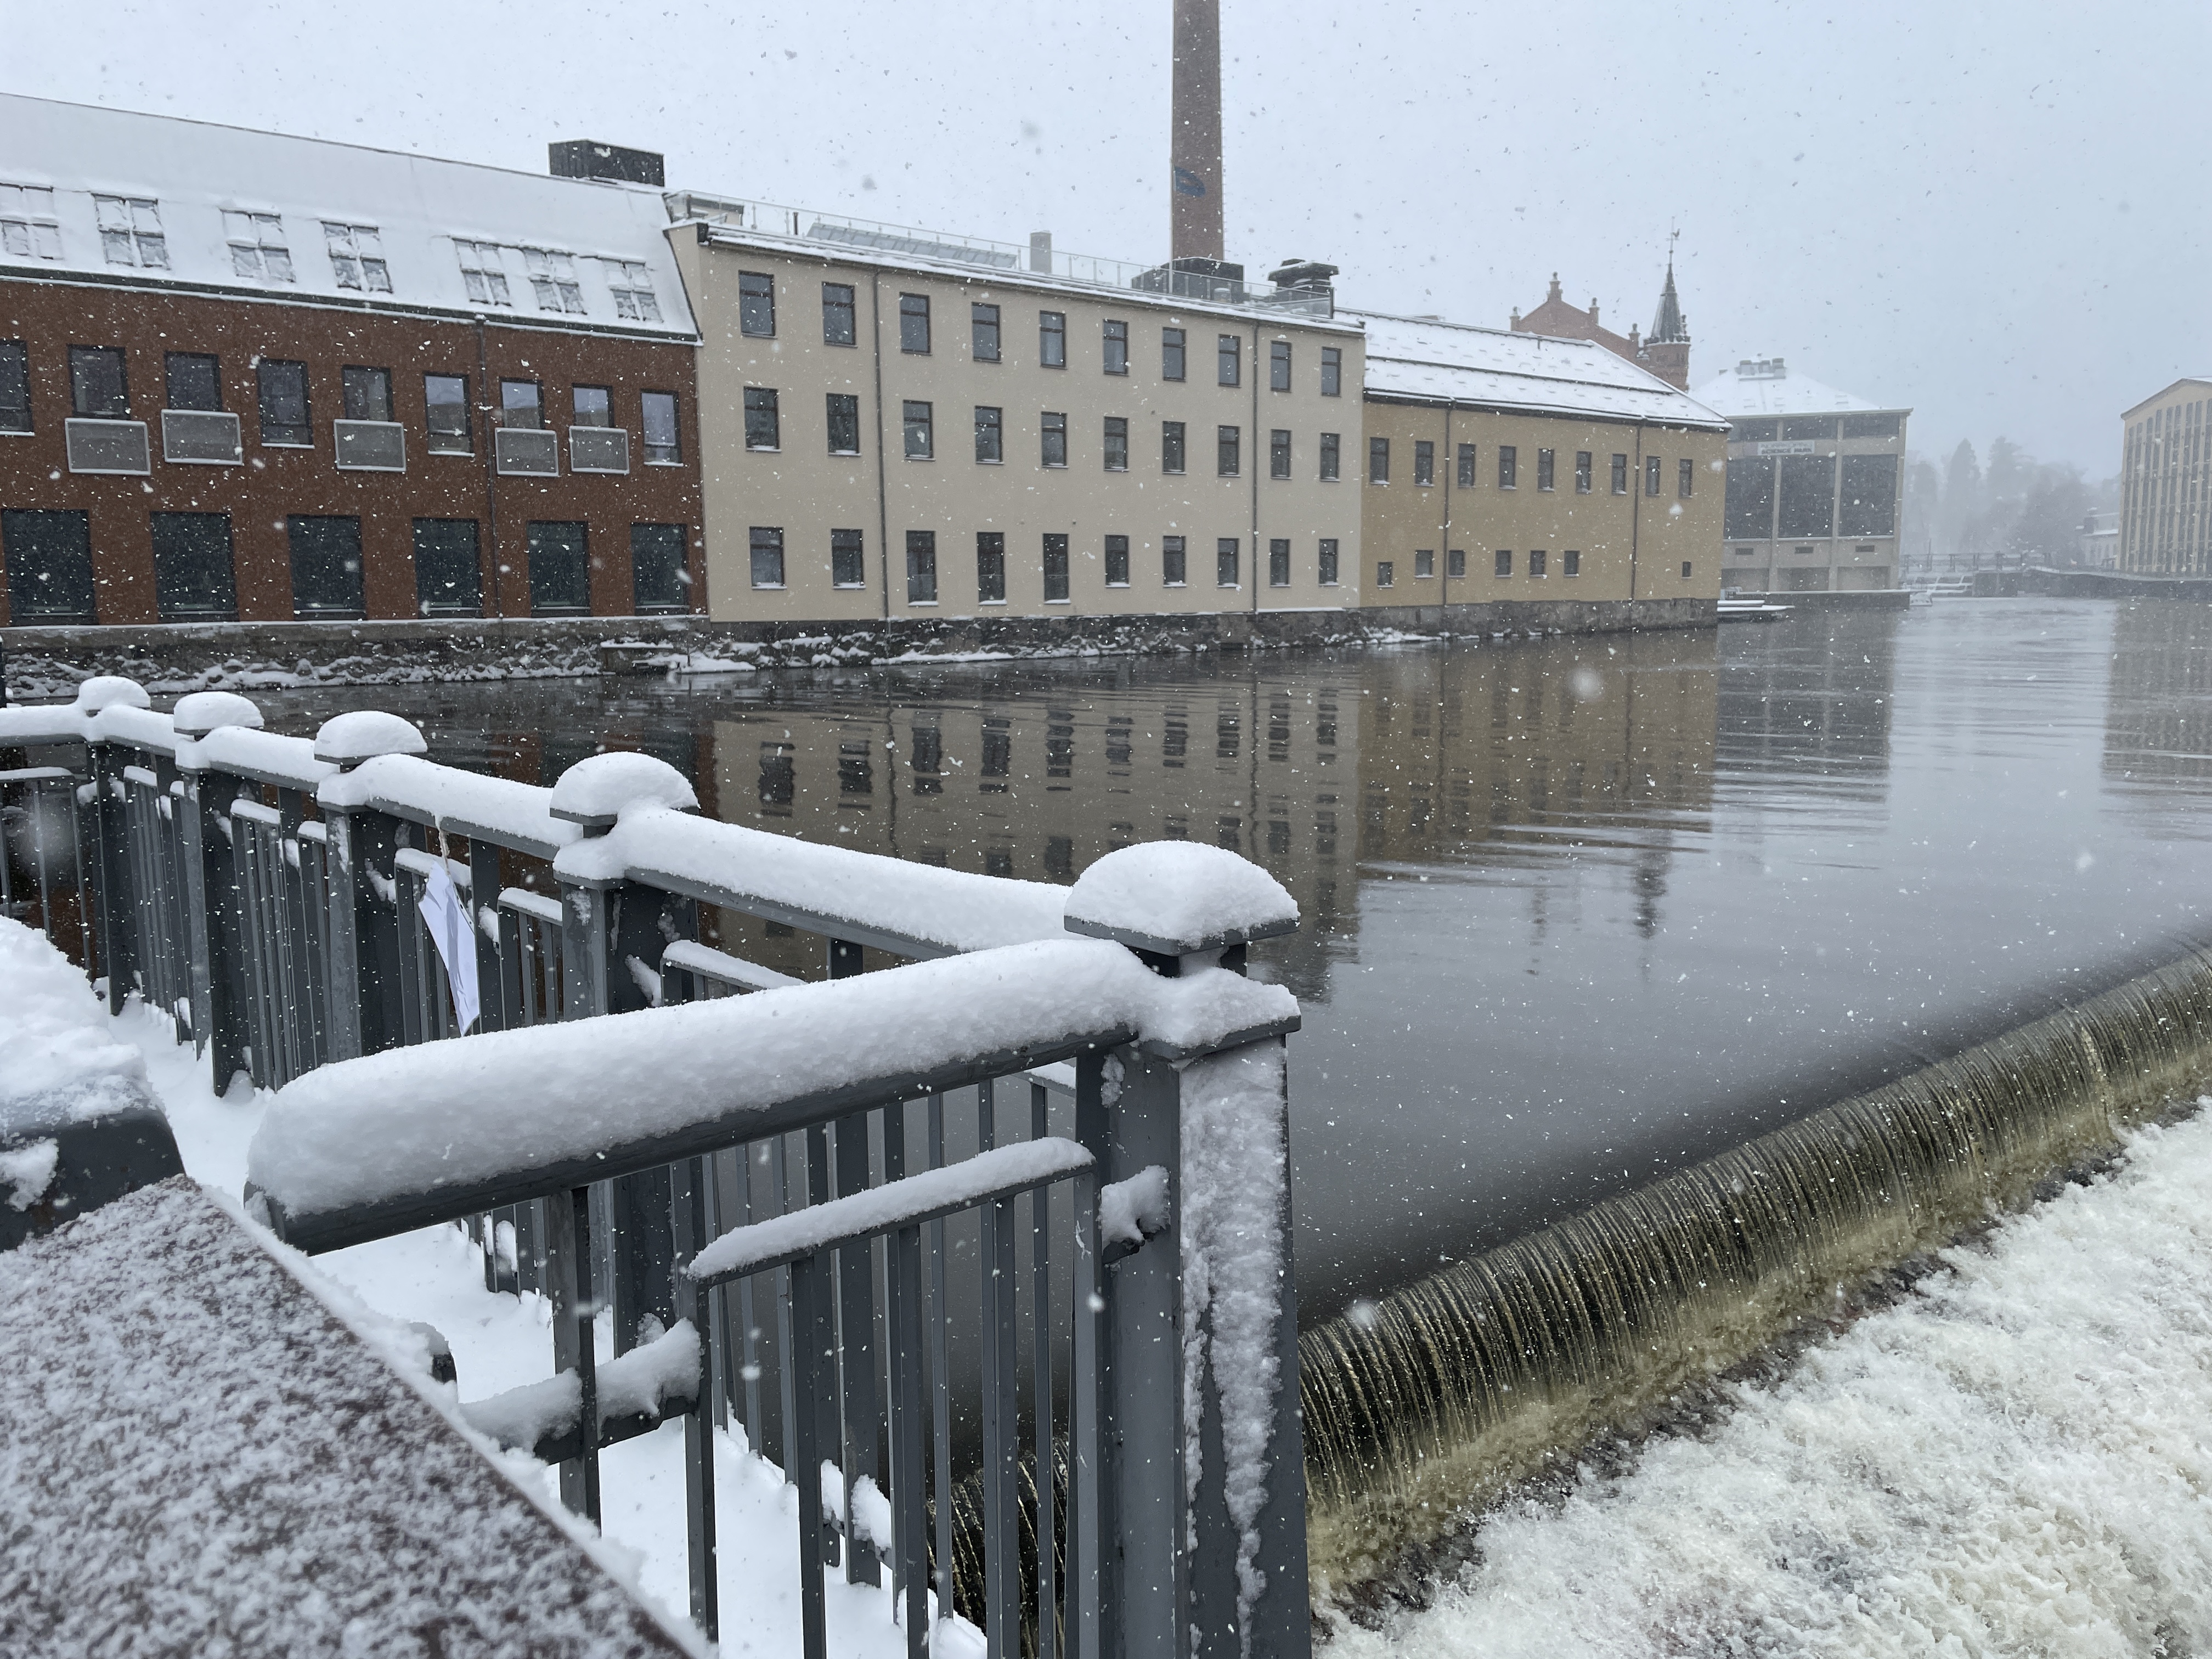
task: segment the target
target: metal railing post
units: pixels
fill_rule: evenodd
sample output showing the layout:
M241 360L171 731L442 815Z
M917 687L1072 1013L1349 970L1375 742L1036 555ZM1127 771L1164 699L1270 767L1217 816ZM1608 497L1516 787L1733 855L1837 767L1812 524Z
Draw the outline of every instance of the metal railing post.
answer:
M107 981L107 1002L111 1015L121 1014L137 968L137 901L127 843L126 805L121 795L123 760L105 740L88 744L93 801L91 813L95 840L100 965Z
M324 806L328 851L329 912L325 936L329 954L329 1056L333 1060L354 1058L398 1044L403 1030L395 915L398 872L392 860L398 847L398 821L372 810ZM361 711L327 720L317 734L313 757L348 773L364 762L386 753L420 754L427 748L418 730L398 717ZM379 880L394 894L388 902L379 890Z

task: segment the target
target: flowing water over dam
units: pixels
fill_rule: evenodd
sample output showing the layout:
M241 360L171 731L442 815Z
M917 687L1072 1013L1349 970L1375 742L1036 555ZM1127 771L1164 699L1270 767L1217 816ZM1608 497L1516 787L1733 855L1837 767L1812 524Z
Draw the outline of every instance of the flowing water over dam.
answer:
M423 723L437 757L544 780L600 744L650 748L695 777L705 811L768 829L990 872L1065 882L1114 846L1167 835L1227 844L1270 867L1299 900L1304 926L1254 957L1304 1000L1307 1026L1291 1048L1297 1267L1307 1341L1317 1564L1342 1576L1392 1541L1374 1511L1466 1498L1533 1446L1577 1434L1766 1332L1822 1285L1892 1259L2089 1146L2196 1071L2197 967L2117 993L2088 1017L2021 1030L2183 957L2208 929L2204 848L2212 826L2212 613L2194 606L2033 600L1948 601L1906 613L1838 614L1694 633L1405 647L1358 654L950 665L866 674L264 693L272 723L296 727L342 707L386 706ZM728 917L730 948L813 975L817 944Z

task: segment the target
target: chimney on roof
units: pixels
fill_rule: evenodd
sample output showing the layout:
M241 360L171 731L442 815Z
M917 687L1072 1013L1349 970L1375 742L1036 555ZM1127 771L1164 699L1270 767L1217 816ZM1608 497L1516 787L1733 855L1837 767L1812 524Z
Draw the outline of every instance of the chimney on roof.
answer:
M1189 258L1222 263L1225 258L1221 188L1222 159L1218 0L1174 0L1172 27L1170 260L1177 264Z
M580 139L549 143L549 172L556 177L628 183L665 188L665 160L662 154Z
M1047 231L1030 232L1029 241L1029 270L1050 275L1054 268L1052 233Z

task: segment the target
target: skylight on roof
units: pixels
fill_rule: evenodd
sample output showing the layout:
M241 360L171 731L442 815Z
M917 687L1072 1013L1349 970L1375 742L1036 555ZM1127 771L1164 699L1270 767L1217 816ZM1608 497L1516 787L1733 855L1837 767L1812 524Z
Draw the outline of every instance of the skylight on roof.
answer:
M225 210L222 216L234 274L258 280L288 283L296 280L280 216L276 215Z
M522 250L536 301L542 311L583 313L586 310L570 254L562 252L526 247Z
M392 285L387 264L382 254L379 227L325 221L323 228L336 282L340 288L365 291L392 292Z
M454 239L454 246L468 297L476 303L506 306L513 303L500 249L496 245Z
M94 194L94 199L105 258L110 264L167 270L170 263L156 200Z
M61 240L52 187L0 184L0 250L11 256L56 259L61 258Z

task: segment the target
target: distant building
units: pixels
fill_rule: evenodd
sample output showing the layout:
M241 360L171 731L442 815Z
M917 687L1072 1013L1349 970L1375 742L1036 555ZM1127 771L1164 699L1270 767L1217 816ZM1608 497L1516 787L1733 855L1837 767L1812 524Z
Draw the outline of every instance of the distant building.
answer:
M2124 414L2124 448L2117 568L2124 573L2148 575L2203 575L2212 573L2212 503L2207 501L2208 481L2212 481L2212 376L2182 379Z
M1778 358L1744 361L1697 390L1696 398L1729 418L1724 587L1749 591L1809 592L1887 589L1898 585L1903 467L1908 410L1881 407L1794 371Z
M1725 422L1713 410L1597 343L1366 313L1365 447L1355 461L1364 479L1362 603L1370 608L1482 605L1613 605L1622 620L1704 620L1717 596ZM1565 608L1540 625L1588 625Z
M1680 391L1688 389L1690 337L1686 318L1680 309L1670 257L1650 335L1644 337L1634 325L1626 337L1601 326L1599 304L1594 298L1585 311L1564 301L1559 275L1553 272L1546 301L1525 316L1516 310L1509 325L1513 331L1540 334L1559 338L1591 341L1635 364Z
M2120 515L2118 510L2100 510L2086 514L2081 523L2079 540L2081 564L2086 568L2111 570L2116 568Z

